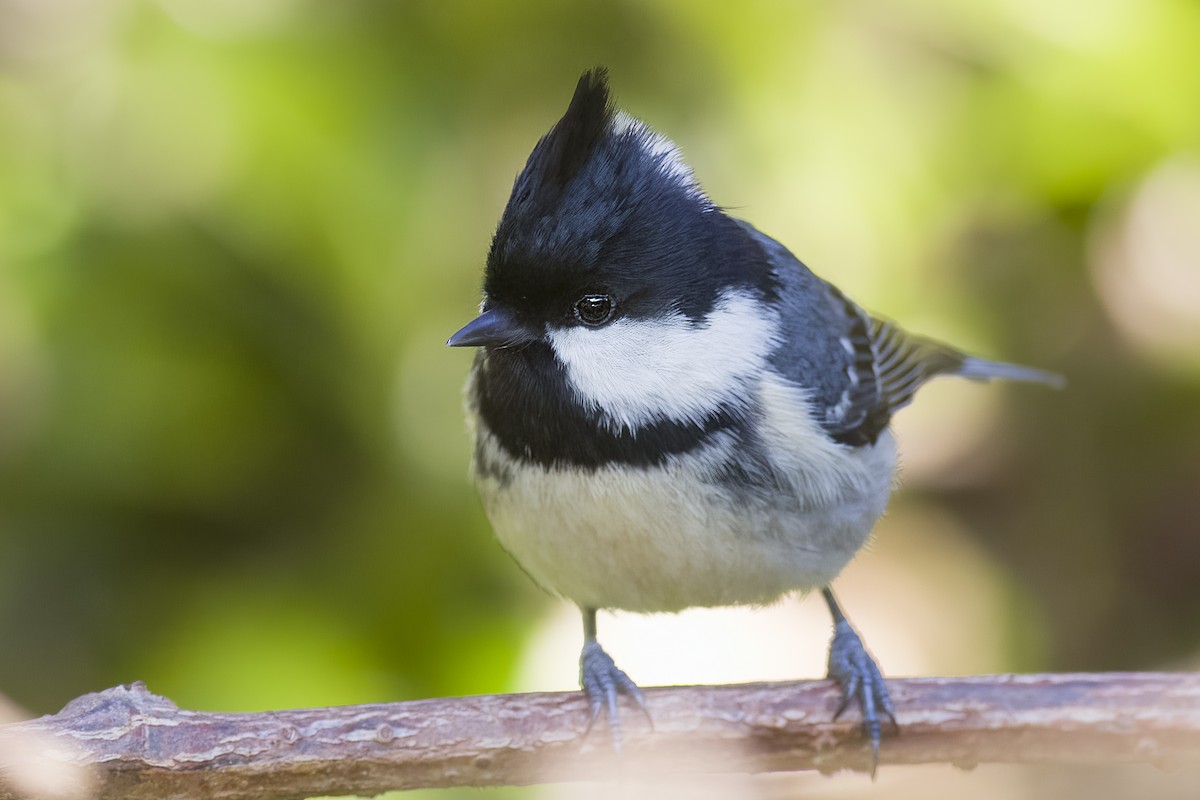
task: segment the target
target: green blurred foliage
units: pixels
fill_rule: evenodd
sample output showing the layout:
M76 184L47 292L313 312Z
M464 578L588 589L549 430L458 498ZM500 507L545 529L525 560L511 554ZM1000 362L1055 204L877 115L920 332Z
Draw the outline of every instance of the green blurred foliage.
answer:
M1086 6L1007 0L955 5L932 2L434 2L167 0L0 0L0 642L0 689L33 711L51 711L78 694L137 678L187 707L249 710L506 690L524 639L547 602L493 543L469 483L459 391L471 354L444 350L444 338L472 314L489 236L528 149L562 111L581 69L607 63L622 105L678 141L712 196L776 237L870 308L987 354L1062 370L1071 380L1067 393L1004 390L998 418L974 421L984 446L944 468L974 479L918 478L909 495L948 508L991 553L1012 587L1010 668L1130 669L1180 663L1200 649L1200 343L1193 326L1157 339L1121 323L1123 293L1104 292L1102 263L1151 177L1174 164L1191 177L1200 136L1200 6L1180 0L1106 0ZM1166 293L1196 291L1177 270ZM1123 268L1136 277L1140 250L1131 245Z

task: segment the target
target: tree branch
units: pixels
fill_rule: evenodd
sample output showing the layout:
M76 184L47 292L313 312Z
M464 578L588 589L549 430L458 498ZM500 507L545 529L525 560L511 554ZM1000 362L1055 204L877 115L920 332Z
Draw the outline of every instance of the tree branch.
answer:
M62 768L87 767L97 798L247 798L281 800L319 795L376 794L386 790L454 786L482 786L612 778L651 774L867 769L868 755L854 713L832 722L839 695L829 681L658 688L646 691L654 729L637 713L624 713L625 749L616 757L603 723L585 740L586 705L580 693L545 693L436 699L398 703L254 713L213 713L182 710L138 683L80 697L57 714L0 727L0 799L23 797L33 789L16 787L30 757ZM885 732L880 764L949 763L1148 763L1169 766L1200 763L1200 674L1134 673L895 679L888 681L902 733Z

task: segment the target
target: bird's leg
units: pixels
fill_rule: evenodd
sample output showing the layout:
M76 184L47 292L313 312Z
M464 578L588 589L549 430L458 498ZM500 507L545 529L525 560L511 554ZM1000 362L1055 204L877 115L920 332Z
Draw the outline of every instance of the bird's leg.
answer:
M835 721L843 713L852 701L856 701L862 712L862 727L870 742L872 750L871 773L873 777L877 768L881 725L879 714L883 712L898 732L894 710L882 675L857 634L841 610L831 590L827 587L821 590L833 618L834 632L828 655L828 677L836 681L842 689L842 700L834 716Z
M580 659L580 683L589 700L590 716L587 729L589 733L602 712L606 712L612 734L614 750L620 751L622 742L617 695L623 694L631 698L642 712L649 718L643 694L633 681L621 670L617 668L611 657L603 650L596 638L596 609L583 607L584 643Z

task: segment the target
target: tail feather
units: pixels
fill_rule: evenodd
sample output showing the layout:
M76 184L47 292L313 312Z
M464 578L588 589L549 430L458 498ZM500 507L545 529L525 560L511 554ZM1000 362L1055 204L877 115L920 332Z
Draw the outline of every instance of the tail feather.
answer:
M849 323L844 343L848 343L852 352L850 370L851 386L846 395L848 401L828 426L836 442L857 446L873 443L896 411L909 404L920 386L939 375L952 375L980 381L1009 380L1044 384L1056 388L1063 388L1066 382L1062 376L1048 371L966 355L959 350L932 339L910 334L890 322L870 316L830 286L829 291L844 302Z
M969 379L982 381L997 380L1008 380L1043 384L1058 389L1064 388L1067 382L1061 374L1015 364L988 360L967 355L959 367L951 373Z

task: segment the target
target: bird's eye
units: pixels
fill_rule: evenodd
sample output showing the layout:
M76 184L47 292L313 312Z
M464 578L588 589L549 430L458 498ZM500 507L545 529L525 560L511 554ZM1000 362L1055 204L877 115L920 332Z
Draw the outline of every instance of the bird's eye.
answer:
M608 295L598 294L588 294L579 299L574 306L575 317L581 322L590 326L599 326L611 319L616 306Z

